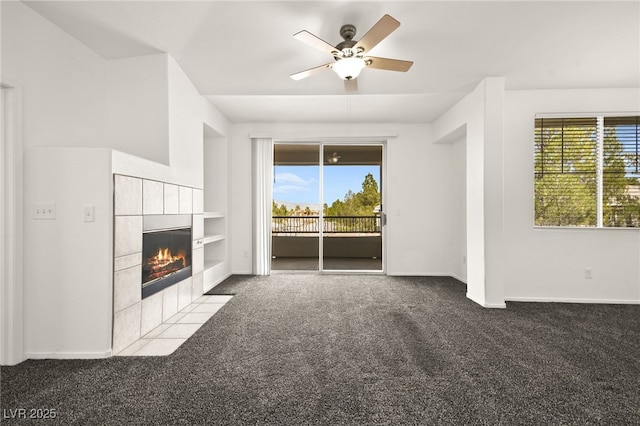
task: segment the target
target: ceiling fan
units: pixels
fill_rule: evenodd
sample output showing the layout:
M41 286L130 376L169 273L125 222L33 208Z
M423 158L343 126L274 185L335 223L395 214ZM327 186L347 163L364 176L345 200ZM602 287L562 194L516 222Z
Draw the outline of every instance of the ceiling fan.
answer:
M358 41L352 39L356 33L355 25L348 24L341 27L340 34L344 40L334 47L318 37L305 30L299 32L294 35L295 38L315 48L326 52L333 56L336 61L293 74L289 77L295 80L300 80L331 68L339 77L343 79L348 90L354 90L355 80L363 68L369 68L405 72L413 65L413 61L407 61L369 56L365 56L370 50L400 26L400 22L386 14Z

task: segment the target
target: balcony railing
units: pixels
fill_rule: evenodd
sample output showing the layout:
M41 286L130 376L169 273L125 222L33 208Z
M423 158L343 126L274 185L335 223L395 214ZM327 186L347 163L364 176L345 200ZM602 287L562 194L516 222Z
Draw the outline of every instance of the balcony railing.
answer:
M380 233L380 216L326 216L323 222L323 234L368 233ZM272 234L319 234L319 216L272 216Z

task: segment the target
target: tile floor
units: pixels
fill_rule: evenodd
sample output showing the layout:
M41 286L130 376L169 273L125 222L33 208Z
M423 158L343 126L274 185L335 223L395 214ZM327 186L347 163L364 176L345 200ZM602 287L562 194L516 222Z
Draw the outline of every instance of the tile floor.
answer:
M218 295L204 295L170 318L116 355L119 356L164 356L172 353L190 337L223 306L232 298L232 296Z

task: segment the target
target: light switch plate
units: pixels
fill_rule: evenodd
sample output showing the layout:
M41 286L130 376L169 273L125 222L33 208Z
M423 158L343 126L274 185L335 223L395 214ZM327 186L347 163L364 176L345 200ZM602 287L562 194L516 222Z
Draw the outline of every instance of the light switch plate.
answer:
M40 220L56 220L56 203L34 203L32 211L33 215L33 219Z
M93 205L85 205L83 209L83 214L84 222L94 222L95 220L95 206Z

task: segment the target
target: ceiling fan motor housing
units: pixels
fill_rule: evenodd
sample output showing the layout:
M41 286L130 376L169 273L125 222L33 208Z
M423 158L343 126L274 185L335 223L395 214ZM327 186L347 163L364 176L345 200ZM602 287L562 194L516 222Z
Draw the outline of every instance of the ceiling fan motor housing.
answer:
M347 41L352 40L356 33L356 28L354 25L350 24L346 24L342 26L340 30L340 34L343 39Z
M350 24L346 24L341 27L340 32L341 37L345 40L335 46L338 51L343 53L340 57L348 57L353 56L354 52L350 49L355 46L357 42L352 38L356 35L356 30L355 26ZM345 49L349 49L350 50L345 51Z

